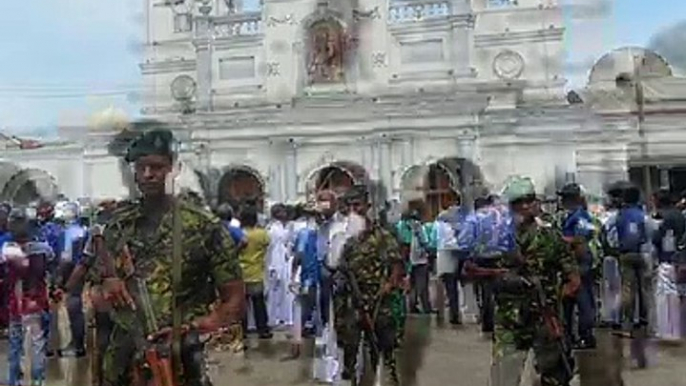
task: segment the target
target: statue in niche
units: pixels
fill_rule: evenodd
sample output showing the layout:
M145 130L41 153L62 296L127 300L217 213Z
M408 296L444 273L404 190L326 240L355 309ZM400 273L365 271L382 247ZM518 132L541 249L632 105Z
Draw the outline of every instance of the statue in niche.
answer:
M308 67L307 66L310 84L319 83L334 83L343 81L344 73L344 46L345 40L343 28L338 22L332 19L328 19L317 22L310 27L309 34L309 43L310 45Z

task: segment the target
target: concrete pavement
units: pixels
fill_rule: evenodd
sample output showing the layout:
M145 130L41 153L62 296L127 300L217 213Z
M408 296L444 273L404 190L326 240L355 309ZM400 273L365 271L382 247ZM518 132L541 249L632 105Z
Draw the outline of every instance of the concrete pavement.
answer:
M450 385L487 386L490 360L490 343L480 336L477 326L472 323L460 328L437 325L435 319L426 317L412 317L408 324L408 335L402 369L407 386L445 386ZM217 386L290 386L315 384L309 379L311 364L309 360L283 362L279 359L286 354L288 349L285 334L277 333L272 341L250 341L250 349L244 354L212 353L211 372ZM624 378L627 386L686 386L686 348L661 347L656 349L655 362L649 369L626 371ZM48 372L49 386L85 386L90 384L90 365L88 359L51 359ZM0 355L6 357L7 341L0 341ZM7 374L6 360L1 360L0 365L0 374Z

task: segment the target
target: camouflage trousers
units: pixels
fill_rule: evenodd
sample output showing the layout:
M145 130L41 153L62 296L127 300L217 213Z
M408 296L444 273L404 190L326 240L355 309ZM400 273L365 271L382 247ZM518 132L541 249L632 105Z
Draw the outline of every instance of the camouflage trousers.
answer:
M334 296L334 323L339 345L343 350L343 372L354 379L356 374L356 368L359 348L361 343L369 348L371 372L375 374L381 359L383 361L384 385L390 386L399 385L399 379L397 365L397 353L399 345L399 332L404 325L404 318L401 324L397 317L397 307L393 305L393 298L389 296L384 299L379 307L373 324L374 340L378 347L374 348L372 342L356 315L355 309L350 306L352 300L347 296L339 293ZM361 342L364 334L365 341Z
M638 325L643 326L647 325L649 316L649 296L651 284L651 271L642 255L638 253L622 254L619 260L619 265L621 281L621 310L620 314L621 318L620 322L622 326L628 326L631 328Z
M524 375L526 360L530 351L533 350L536 373L540 376L540 386L568 386L572 376L565 365L565 360L571 363L571 353L562 353L556 341L540 328L514 329L506 329L496 324L494 335L491 371L489 386L519 386Z
M115 324L107 349L103 355L103 370L102 377L104 386L147 386L147 383L137 384L134 375L137 358L141 358L141 354L134 341L133 334L120 326ZM177 384L185 386L211 386L212 384L207 375L204 346L197 338L187 338L182 345L182 357L184 377Z

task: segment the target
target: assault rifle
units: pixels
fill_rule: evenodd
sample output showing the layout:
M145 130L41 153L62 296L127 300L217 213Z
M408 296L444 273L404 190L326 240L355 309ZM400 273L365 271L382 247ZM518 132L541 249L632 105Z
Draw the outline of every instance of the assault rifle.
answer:
M137 322L134 326L134 331L137 350L137 364L134 374L134 384L148 386L179 386L172 370L171 347L164 337L157 341L148 340L148 335L159 331L159 328L150 297L145 281L133 273L133 258L127 246L124 246L124 259L127 271L133 274L132 278L136 287L136 300L142 311L146 323L145 332Z
M482 267L470 260L465 263L464 267L465 275L469 278L496 278L500 277L509 272L509 269L501 268L490 268Z
M374 330L375 315L378 307L375 307L373 316L364 310L362 300L362 293L359 287L359 285L355 276L348 267L343 267L345 268L339 271L343 274L352 292L352 302L357 314L358 319L361 323L364 332L367 336L366 337L369 342L373 352L378 352L378 343L376 338L376 334Z
M574 365L573 360L569 355L571 351L567 343L563 328L556 311L547 305L545 292L539 278L535 276L529 283L534 287L536 292L537 302L541 308L540 310L544 325L555 341L557 347L560 354L563 366L566 373L566 379L571 380L574 375Z
M362 328L363 333L373 357L377 357L380 351L377 337L374 325L379 302L375 307L374 312L371 316L364 308L362 293L359 287L356 277L346 264L341 267L338 271L345 279L352 293L352 302L356 312L356 320ZM363 373L356 373L356 384L360 384ZM362 339L360 343L364 345L365 339Z

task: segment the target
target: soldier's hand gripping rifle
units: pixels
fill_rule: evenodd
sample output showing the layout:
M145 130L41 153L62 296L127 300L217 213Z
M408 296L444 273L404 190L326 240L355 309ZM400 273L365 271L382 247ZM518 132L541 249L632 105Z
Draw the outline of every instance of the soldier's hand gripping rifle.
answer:
M359 287L359 284L354 274L347 264L343 263L338 271L344 278L352 293L352 300L353 306L357 315L357 319L365 336L371 352L374 356L378 356L379 350L378 342L374 326L376 314L379 306L375 307L373 316L365 310L363 300L362 293ZM365 343L363 339L361 343Z
M547 304L546 297L540 278L536 277L527 281L534 287L537 302L540 307L540 312L544 326L555 342L559 352L562 364L566 373L566 379L572 380L574 373L574 365L573 360L570 356L571 350L566 339L563 326L555 309Z
M134 373L134 380L136 385L155 386L179 386L172 370L171 349L170 343L165 335L157 339L152 339L152 335L160 331L145 280L137 276L134 273L131 277L136 287L136 302L143 314L145 325L144 330L139 323L134 324L134 331L138 356L136 369ZM124 257L126 265L133 265L133 258L127 246L124 246Z

